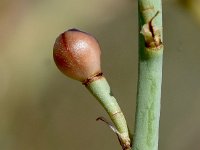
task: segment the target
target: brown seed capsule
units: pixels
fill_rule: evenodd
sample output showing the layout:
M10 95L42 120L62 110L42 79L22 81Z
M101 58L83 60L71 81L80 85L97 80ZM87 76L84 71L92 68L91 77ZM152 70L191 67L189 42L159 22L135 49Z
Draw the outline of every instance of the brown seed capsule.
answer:
M92 36L91 35L76 29L71 29L61 34L56 40L55 45L54 43L53 54L54 60L56 64L60 71L64 73L66 75L74 79L78 80L82 82L91 77L101 72L100 61L100 55L101 53L99 45L96 39Z

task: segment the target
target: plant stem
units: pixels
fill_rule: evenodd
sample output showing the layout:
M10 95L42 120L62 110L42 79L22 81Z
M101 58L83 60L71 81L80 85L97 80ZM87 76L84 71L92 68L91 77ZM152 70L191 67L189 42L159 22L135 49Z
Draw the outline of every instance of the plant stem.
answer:
M159 127L160 109L161 90L162 76L162 58L163 54L162 35L162 13L161 0L138 0L139 20L139 30L141 31L139 35L139 61L138 76L137 103L135 120L135 131L132 146L133 144L132 150L157 150L158 148Z
M130 141L128 129L126 121L124 116L116 100L112 94L110 87L107 81L104 77L102 77L86 85L87 88L95 97L101 104L107 112L109 115L120 135L119 135L122 141L121 141L127 149L128 150L128 147L130 150Z

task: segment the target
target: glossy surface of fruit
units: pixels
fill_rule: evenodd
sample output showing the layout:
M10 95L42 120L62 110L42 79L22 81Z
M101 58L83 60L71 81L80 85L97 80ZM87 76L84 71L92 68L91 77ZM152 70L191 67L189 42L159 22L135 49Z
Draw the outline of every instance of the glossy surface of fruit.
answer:
M71 29L61 34L56 40L56 41L54 45L53 54L54 60L56 64L60 71L64 73L66 75L74 79L78 80L82 82L88 78L97 74L101 72L100 61L100 55L101 53L99 45L97 41L94 37L87 33L80 31L76 29Z

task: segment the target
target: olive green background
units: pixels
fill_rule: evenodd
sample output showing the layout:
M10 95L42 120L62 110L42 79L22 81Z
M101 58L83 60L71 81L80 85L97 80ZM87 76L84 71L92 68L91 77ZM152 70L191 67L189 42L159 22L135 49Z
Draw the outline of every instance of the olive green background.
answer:
M134 119L137 79L137 52L138 34L137 7L136 0L38 0L0 0L0 118L0 150L69 150L121 150L116 136L104 123L95 121L96 117L103 116L108 118L107 114L81 83L68 78L59 72L53 61L52 54L52 48L56 37L62 32L70 28L77 28L93 34L99 41L102 49L102 69L112 88L113 92L125 114L131 130L134 128ZM162 94L162 106L160 128L160 137L159 150L200 150L200 50L199 46L200 38L200 27L187 10L180 6L178 2L174 0L163 0L164 42L165 47L164 56L164 62Z

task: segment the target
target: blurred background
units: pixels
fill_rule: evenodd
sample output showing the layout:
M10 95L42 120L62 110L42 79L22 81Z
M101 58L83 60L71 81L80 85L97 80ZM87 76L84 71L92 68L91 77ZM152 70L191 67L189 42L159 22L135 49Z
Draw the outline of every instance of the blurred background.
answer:
M55 39L62 32L70 28L77 28L93 34L100 42L102 50L102 65L103 71L109 82L115 95L125 114L130 127L133 131L134 125L134 119L137 79L137 42L138 44L137 31L137 7L136 0L83 0L0 0L0 150L64 150L68 149L81 150L106 150L111 149L120 150L121 148L118 143L116 136L104 123L96 122L95 119L100 116L108 117L105 112L99 104L79 82L67 78L59 72L54 63L52 57L52 50ZM161 119L160 124L160 138L159 149L164 150L200 150L200 51L199 47L200 23L200 0L163 0L164 42L165 46L164 59L162 103Z

